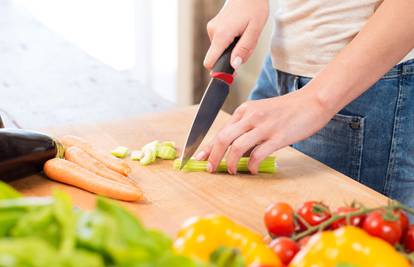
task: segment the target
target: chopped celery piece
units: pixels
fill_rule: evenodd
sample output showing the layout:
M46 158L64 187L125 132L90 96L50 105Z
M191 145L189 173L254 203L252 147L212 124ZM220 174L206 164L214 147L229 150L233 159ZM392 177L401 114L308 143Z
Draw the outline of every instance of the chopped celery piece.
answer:
M111 152L112 155L119 158L124 158L128 155L129 151L127 147L119 146L117 147L113 150Z
M276 162L275 157L269 156L262 161L259 165L258 171L261 173L276 173ZM184 171L207 171L207 167L208 161L199 161L190 159L183 168ZM249 157L242 157L237 165L237 172L248 172L248 165ZM220 162L216 172L227 172L227 166L224 160ZM178 159L174 161L173 167L178 170L180 168L181 160L182 159Z
M157 156L162 159L171 160L176 158L177 156L177 152L175 148L170 146L171 145L162 145L158 148L157 152Z
M135 160L140 160L141 165L148 165L154 162L155 162L156 158L158 157L162 159L175 159L177 156L177 152L175 148L175 143L172 141L167 141L161 142L157 140L155 140L143 146L141 150L141 154L137 153L137 154L133 156L137 156ZM131 157L132 159L132 154Z
M161 146L169 146L173 148L177 147L176 146L174 141L165 141L161 143Z
M141 157L140 163L143 165L148 165L154 162L155 162L156 158L156 151L147 149L149 150L144 151L144 155L142 159Z
M135 160L136 161L140 160L144 157L144 153L140 150L135 150L137 151L132 151L131 154L131 160Z
M147 152L145 151L152 151L156 152L157 151L160 144L161 143L157 140L152 142L151 142L143 146L141 150L145 153Z

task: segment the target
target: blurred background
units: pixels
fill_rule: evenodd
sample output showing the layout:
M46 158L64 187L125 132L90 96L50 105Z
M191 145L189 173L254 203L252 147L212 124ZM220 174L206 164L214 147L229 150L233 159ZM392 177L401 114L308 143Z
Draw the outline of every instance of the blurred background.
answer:
M120 119L170 108L198 104L209 79L208 73L203 67L202 62L209 45L205 24L221 9L224 0L0 0L0 113L7 124L16 124L22 127L39 128L63 124ZM272 25L269 20L256 49L249 62L240 68L224 109L230 113L246 99L255 82L265 56L268 52Z

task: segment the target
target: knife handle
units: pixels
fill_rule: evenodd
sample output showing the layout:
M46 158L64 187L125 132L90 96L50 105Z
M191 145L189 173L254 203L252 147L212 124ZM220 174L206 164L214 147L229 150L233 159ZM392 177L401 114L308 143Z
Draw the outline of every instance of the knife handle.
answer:
M230 84L234 81L233 80L234 69L231 65L231 54L233 50L240 38L241 37L236 37L231 44L227 47L223 53L217 61L214 66L211 73L211 77L220 79Z

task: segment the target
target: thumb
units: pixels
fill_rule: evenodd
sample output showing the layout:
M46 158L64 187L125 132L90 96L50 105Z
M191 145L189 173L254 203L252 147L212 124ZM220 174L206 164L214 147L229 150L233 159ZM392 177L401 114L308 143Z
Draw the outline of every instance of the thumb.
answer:
M243 33L240 39L237 44L233 50L231 58L231 64L234 69L237 69L241 64L246 62L253 52L258 40L260 34L260 30L256 27L249 24L246 29Z

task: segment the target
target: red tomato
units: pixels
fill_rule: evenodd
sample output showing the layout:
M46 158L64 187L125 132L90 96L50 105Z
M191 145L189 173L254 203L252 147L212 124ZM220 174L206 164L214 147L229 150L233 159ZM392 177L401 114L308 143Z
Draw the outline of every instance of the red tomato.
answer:
M280 202L269 206L265 212L264 221L267 229L270 234L274 236L291 236L294 231L295 226L294 219L294 211L290 205L286 203Z
M392 245L395 245L400 239L402 234L401 223L398 219L394 221L384 218L386 212L382 210L378 211L374 211L368 214L363 224L363 229L371 235L378 237L386 241Z
M361 227L365 218L364 214L359 216L352 216L350 219L350 225L354 226ZM336 214L339 215L345 215L349 213L354 212L359 210L358 208L348 207L340 207L336 210ZM347 225L347 222L345 218L337 220L336 221L332 223L331 227L332 229L336 229L341 227Z
M298 243L301 249L302 248L308 243L308 242L311 237L312 236L307 236L303 238L298 241Z
M289 238L285 237L280 237L276 239L275 239L270 243L269 247L272 248L275 253L279 258L283 264L288 265L300 249L299 245L296 242Z
M404 237L404 243L405 249L409 252L413 252L414 250L414 225L410 225Z
M401 224L402 235L404 236L409 227L409 220L407 214L403 211L400 210L395 212L399 217L399 220Z
M313 201L309 201L304 203L303 204L297 211L297 214L310 225L313 226L318 225L323 222L329 219L331 216L329 209L327 206L320 202ZM300 228L302 230L306 229L305 225L299 220Z

